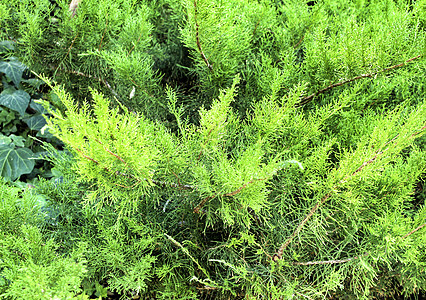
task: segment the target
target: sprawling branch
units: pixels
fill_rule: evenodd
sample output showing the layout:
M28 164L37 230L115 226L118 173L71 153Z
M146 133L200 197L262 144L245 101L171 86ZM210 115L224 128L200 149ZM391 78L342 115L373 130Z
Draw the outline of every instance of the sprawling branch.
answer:
M199 25L197 21L197 2L198 1L194 0L194 16L196 31L196 43L199 50L202 58L206 64L210 71L213 71L213 67L212 66L209 62L202 49L201 44L199 38Z
M329 264L336 264L345 263L354 260L358 259L362 256L364 256L368 254L369 253L363 253L365 254L361 255L350 258L339 260L318 261L302 262L292 262L289 264L294 265L299 265L306 266L310 265Z
M310 265L329 264L336 264L345 263L353 260L358 259L362 256L365 256L369 254L366 252L362 255L361 255L350 258L339 260L318 261L300 262L291 262L288 264L293 265L297 265L306 266ZM424 223L402 237L402 239L404 239L421 229L426 226L426 223ZM275 254L273 258L274 261L277 261L279 259L278 254Z
M218 196L232 197L233 196L239 193L250 184L256 181L262 181L267 179L265 178L263 179L253 179L246 183L236 190L235 191L219 195L216 194L216 195L209 196L205 198L194 208L193 212L195 213L199 213L203 206L210 200Z
M323 203L327 201L327 199L331 197L332 193L329 193L322 197L321 201L317 202L304 219L298 226L291 236L287 238L287 240L281 246L277 252L273 257L273 260L276 261L282 258L282 255L287 246L291 243L293 239L300 231L305 224L312 216Z
M421 229L426 226L426 223L423 224L419 226L418 227L407 234L403 236L403 240L404 239L411 235L417 231Z
M323 204L332 196L332 192L329 192L321 198L321 200L316 203L294 231L281 246L273 257L273 261L277 261L281 259L284 251L294 238L300 231L305 224L309 220L322 204ZM336 190L340 184L345 183L347 179L357 174L363 170L366 166L374 162L379 156L385 152L388 148L377 152L372 158L368 160L363 162L360 167L358 167L355 171L338 182L333 188L333 190ZM385 146L396 140L399 135L397 135L385 144ZM420 131L424 130L426 126L423 126ZM417 132L410 136L414 136L419 133Z
M73 18L76 14L77 9L79 4L81 1L82 0L72 0L70 3L69 8L70 13L71 11L71 18Z
M336 87L338 87L357 80L365 78L371 78L376 76L380 73L383 73L403 66L410 62L422 57L422 55L418 55L418 56L411 58L406 61L402 63L385 68L380 71L367 74L362 74L348 80L332 84L312 94L301 99L301 101L296 105L299 107L304 105L310 102L313 98L330 90Z
M196 190L196 187L189 185L180 184L180 181L178 184L150 179L142 179L145 181L153 183L158 186L167 187L165 186L187 190ZM140 179L130 174L125 173L118 171L114 171L106 167L103 169L118 176L122 176L125 177L130 178L136 181L136 183L131 186L127 186L119 185L119 186L127 188L131 188L141 181ZM85 154L84 154L82 150L78 148L73 148L78 152L85 158L99 165L100 163L96 160L89 156ZM108 148L104 147L104 150L108 152L110 154L118 159L126 165L127 165L123 158L109 150ZM96 141L102 145L103 145L100 141L96 140Z

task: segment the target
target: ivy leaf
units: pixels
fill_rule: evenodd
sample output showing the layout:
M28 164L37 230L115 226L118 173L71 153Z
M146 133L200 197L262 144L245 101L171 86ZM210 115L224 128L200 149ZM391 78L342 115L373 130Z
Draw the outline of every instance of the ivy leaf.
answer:
M32 158L33 158L33 153L30 149L26 148L19 148L15 149L9 145L0 145L0 174L2 177L6 177L13 181L19 177L23 174L27 174L31 172L35 166L35 162Z
M25 145L25 138L24 138L21 136L17 136L13 134L12 133L9 137L13 140L14 144L15 145L19 147L24 147Z
M0 53L6 53L6 52L14 50L14 45L12 41L4 40L5 41L0 41Z
M30 96L27 92L20 90L16 90L13 88L9 88L5 90L0 94L0 104L18 112L23 117L30 101Z
M11 79L15 85L16 86L18 86L22 78L23 71L26 69L26 66L21 63L18 59L14 57L10 57L9 61L0 61L0 72L1 72L5 73L7 77Z
M32 99L30 103L30 107L36 111L42 114L47 114L48 112L41 104L36 102Z
M12 142L11 138L2 134L0 134L0 145L8 145Z
M46 122L43 116L39 114L35 114L29 118L23 119L23 120L28 126L31 130L35 130L38 131L46 125Z
M44 84L45 83L41 80L35 78L32 78L28 79L22 79L21 81L26 83L32 87L36 89L39 89L42 84Z

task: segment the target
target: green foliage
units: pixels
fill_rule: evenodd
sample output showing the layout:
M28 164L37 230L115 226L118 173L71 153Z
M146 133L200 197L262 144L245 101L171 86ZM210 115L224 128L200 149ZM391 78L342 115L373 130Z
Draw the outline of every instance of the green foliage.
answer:
M26 282L45 284L53 297L100 297L112 292L125 298L136 295L158 299L196 299L212 295L218 299L282 299L298 298L372 299L426 292L425 220L426 128L425 75L425 1L291 1L233 1L175 0L139 1L83 0L73 16L64 0L54 5L49 1L24 0L0 6L1 36L6 40L17 40L14 55L38 72L53 92L39 101L30 100L15 87L23 84L20 63L5 55L0 66L5 83L1 95L4 148L17 151L27 144L26 136L18 137L12 127L22 120L29 128L53 134L65 144L65 152L48 148L48 159L54 166L51 179L40 179L31 193L22 196L43 199L42 209L26 206L28 224L4 211L5 246L29 252L20 237L32 236L32 240L45 243L43 258L34 263L30 256L1 258L4 294L11 298L21 298L19 290ZM28 110L37 106L36 112L48 115L45 126L39 115L27 116ZM14 222L16 239L8 237L9 222ZM15 264L25 271L20 278L14 271ZM0 43L0 48L8 52L12 43ZM71 284L81 287L71 293ZM18 193L12 187L3 190Z
M51 239L45 237L45 232L42 225L47 216L44 210L46 200L30 191L20 194L19 189L8 186L2 182L0 186L0 223L2 230L0 234L0 295L5 298L34 299L50 299L54 298L69 299L80 291L81 282L86 272L84 259L82 257L82 252L76 251L60 257L57 252L59 246Z
M9 41L3 41L0 45L0 76L2 81L0 97L0 121L1 125L0 138L0 173L2 177L7 178L12 181L19 179L22 175L27 174L27 179L33 179L38 174L43 174L43 176L49 176L48 169L49 167L40 160L43 152L39 142L31 138L31 135L35 135L45 141L49 141L56 145L59 145L59 141L46 131L42 130L46 123L45 119L42 115L48 113L40 104L36 104L34 100L40 97L40 87L43 83L41 80L29 77L24 73L29 71L16 57L9 55L13 54L14 44ZM39 160L36 170L36 160Z

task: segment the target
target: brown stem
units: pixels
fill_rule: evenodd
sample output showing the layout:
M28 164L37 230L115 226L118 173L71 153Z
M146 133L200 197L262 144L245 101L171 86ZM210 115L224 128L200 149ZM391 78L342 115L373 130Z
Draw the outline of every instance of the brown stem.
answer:
M209 62L202 49L199 38L199 25L197 21L197 2L198 1L194 0L194 9L195 9L194 13L194 17L196 29L196 40L197 46L200 52L200 54L202 58L211 72L213 72L213 68L211 64Z
M241 190L245 188L248 185L256 181L266 180L266 178L262 179L253 179L247 183L243 184L243 186L242 186L236 190L232 192L224 194L223 196L229 196L227 197L233 196L241 192Z
M364 78L370 78L375 76L381 73L389 71L403 66L412 61L421 57L423 55L418 55L418 56L411 58L404 62L387 68L385 68L380 71L372 73L366 74L362 74L351 79L345 81L332 84L312 94L301 99L301 101L297 104L297 108L298 107L302 106L308 103L315 97L332 89L336 87L341 86L354 81Z
M187 190L194 190L198 189L195 186L178 184L161 181L150 179L145 179L143 180L151 182L156 185L161 186L170 186L176 188ZM131 178L140 182L140 180L132 175L127 174L119 171L115 171L114 174L121 176L128 177L126 178ZM91 161L97 164L99 164L100 163L96 160L84 154L81 149L75 148L75 150L79 152L82 156ZM106 171L110 172L112 171L108 168L104 167ZM132 188L135 184L131 186ZM128 186L124 186L122 187L126 187Z
M289 264L294 265L301 265L305 266L309 265L328 264L335 264L344 263L348 262L352 260L358 259L362 256L364 256L368 254L369 253L364 253L363 255L341 260L337 260L321 261L302 262L292 262Z
M282 258L282 255L287 246L291 243L294 238L300 231L305 224L312 216L323 203L330 197L331 197L332 193L331 192L327 194L318 202L315 205L310 211L292 234L281 246L275 255L274 254L273 260L276 261ZM385 150L377 152L374 157L367 161L366 161L359 167L350 175L339 181L339 184L345 183L347 178L353 176L362 171L364 167L374 162L380 154L387 150L386 148ZM389 141L388 143L396 139L396 137ZM336 189L337 185L332 188Z
M117 102L122 103L118 100L119 98L119 97L117 93L110 85L107 81L101 78L83 73L78 71L72 70L67 70L63 68L60 68L61 70L68 73L73 74L80 76L97 80L101 83L103 84L110 90ZM53 65L52 68L56 68ZM60 69L59 68L58 66L56 69Z
M404 236L403 237L402 239L404 239L411 235L422 228L426 226L426 223L423 224L419 226L415 229L410 232Z
M98 51L102 50L101 49L102 42L108 26L108 14L106 14L106 23L105 28L103 33L98 47Z
M243 186L232 192L223 194L218 196L223 196L230 197L235 195L239 193L250 184L256 181L265 180L267 179L265 178L263 179L253 179L247 183L243 184ZM216 194L216 195L206 197L194 208L193 212L195 213L199 213L203 206L210 200L214 198L219 195Z
M212 195L214 196L209 196L203 199L193 210L194 213L199 213L202 208L209 200L213 199L216 195Z
M97 164L99 164L99 162L92 158L84 154L81 149L77 148L74 149L79 152L80 152L81 155L87 159L92 161L96 163Z
M304 33L301 38L299 40L293 47L295 49L301 44L304 39L305 35Z
M206 141L204 142L204 146L206 145L209 140L210 139L208 139L214 128L211 128L206 137ZM200 161L202 153L202 149L201 149L198 156L198 162Z
M143 31L140 32L140 33L137 41L135 45L135 42L132 47L128 53L126 57L128 57L134 49L135 47L139 42L141 38L142 33Z
M252 36L254 37L255 34L258 26L260 22L261 18L259 18L255 25L255 27L253 31Z
M98 139L95 139L95 141L102 145L105 151L106 151L110 154L117 158L118 159L126 165L128 164L118 155L112 152L107 148L104 146L103 145Z
M309 220L319 207L321 205L331 196L331 193L328 193L318 202L315 205L300 224L298 226L291 236L287 238L286 242L281 246L275 255L274 254L273 260L276 261L282 258L282 255L287 246L290 244L293 239L300 231L306 222Z
M67 52L64 58L65 59L67 57L71 50L75 41L78 36L78 33L77 33L74 39L73 39L71 44L70 47L69 47Z
M72 0L70 3L69 7L69 11L72 12L71 17L72 18L76 15L76 11L80 2L82 1L80 0Z

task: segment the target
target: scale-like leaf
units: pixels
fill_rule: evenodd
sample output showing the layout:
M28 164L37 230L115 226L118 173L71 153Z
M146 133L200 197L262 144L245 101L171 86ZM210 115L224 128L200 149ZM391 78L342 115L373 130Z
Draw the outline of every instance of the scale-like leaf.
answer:
M30 101L30 96L27 92L20 90L16 90L13 88L9 88L5 90L0 94L0 104L18 112L22 116L24 115Z
M1 72L5 73L8 78L13 81L13 83L17 86L18 86L22 78L23 71L27 68L22 64L19 60L14 57L10 57L9 61L0 61L0 72Z
M8 178L13 181L23 174L27 174L31 172L35 165L35 161L32 159L34 154L30 149L26 148L15 148L10 145L0 145L0 176Z
M39 114L35 114L29 118L23 119L23 120L28 126L31 130L35 130L38 131L46 125L46 122L43 116Z

